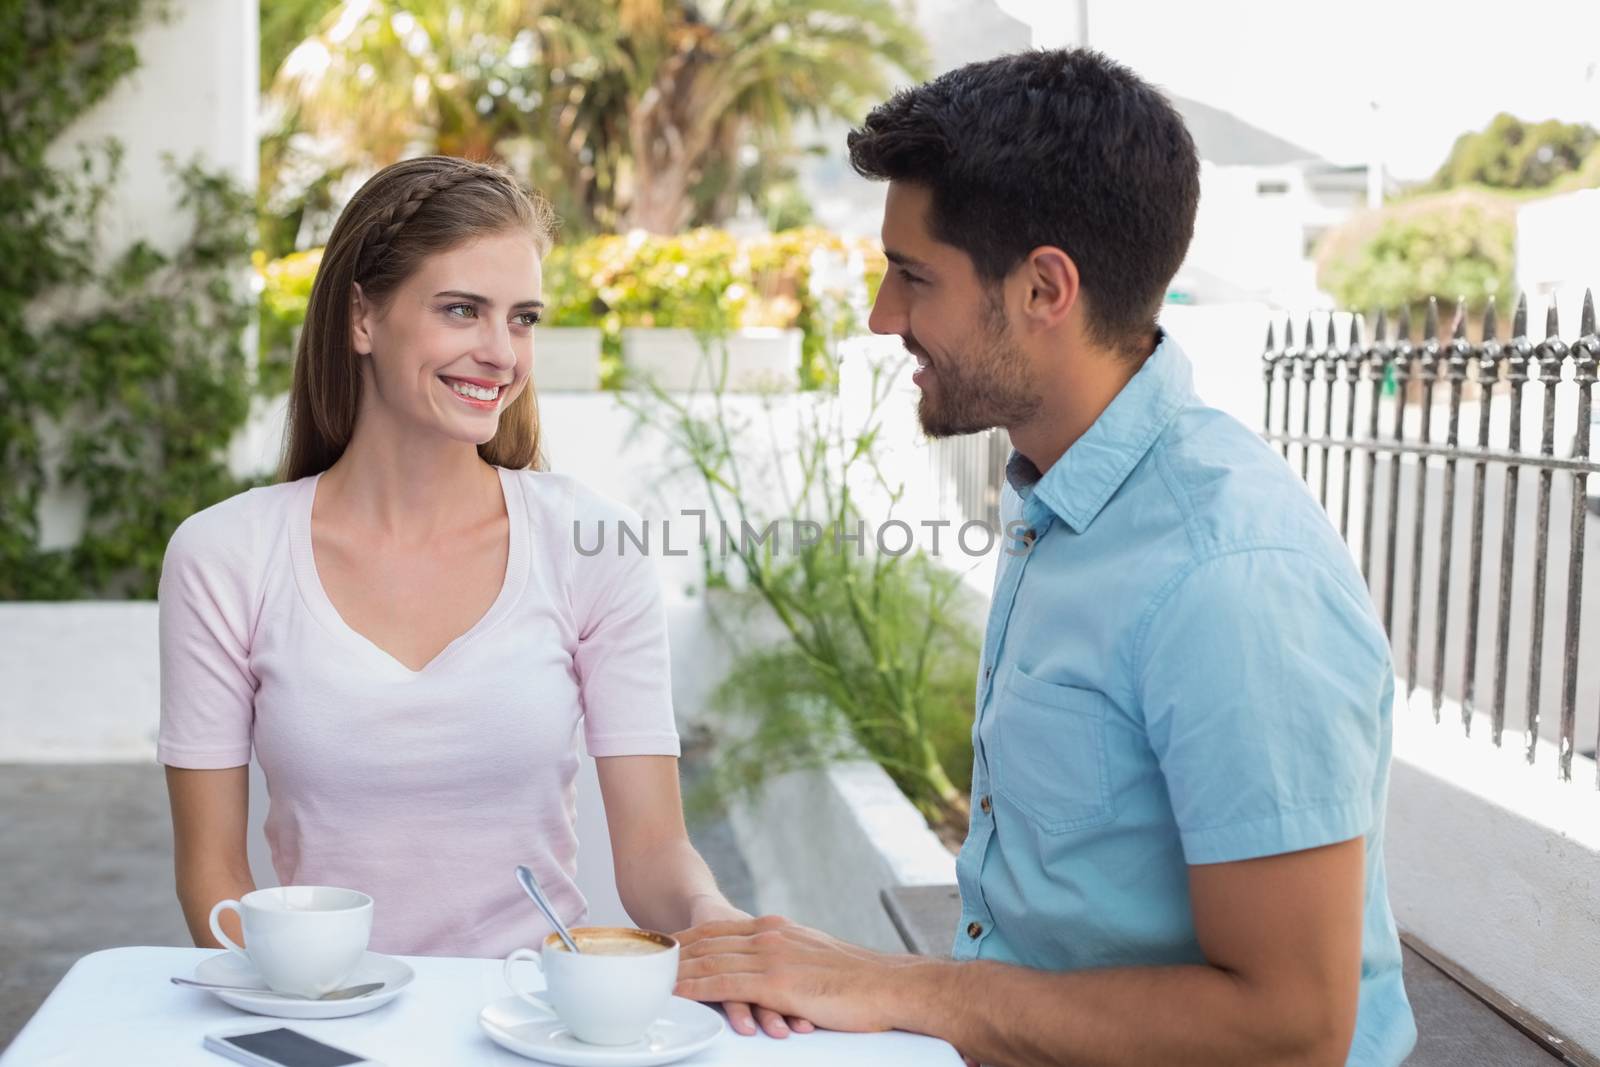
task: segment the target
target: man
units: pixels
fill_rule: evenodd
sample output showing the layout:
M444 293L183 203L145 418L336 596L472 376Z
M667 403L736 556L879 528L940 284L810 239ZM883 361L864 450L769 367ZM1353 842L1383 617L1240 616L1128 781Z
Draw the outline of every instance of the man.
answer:
M1196 150L1176 111L1150 85L1097 53L1080 50L1025 53L967 66L892 98L849 137L853 166L866 177L889 181L882 235L891 266L872 313L873 331L899 335L918 362L919 418L934 437L1004 426L1013 444L1003 518L1025 523L1024 552L1001 557L979 671L971 827L957 864L963 905L953 962L876 954L776 918L703 926L686 934L678 992L705 1001L750 1001L830 1029L908 1029L946 1038L972 1061L995 1064L1400 1064L1416 1039L1386 890L1382 845L1394 682L1387 641L1342 542L1287 466L1254 433L1196 399L1186 357L1154 320L1191 237L1199 186Z

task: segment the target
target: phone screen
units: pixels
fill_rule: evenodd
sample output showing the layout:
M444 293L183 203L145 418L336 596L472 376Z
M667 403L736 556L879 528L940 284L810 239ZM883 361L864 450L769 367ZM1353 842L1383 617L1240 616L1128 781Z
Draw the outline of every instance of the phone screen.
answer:
M239 1049L270 1060L285 1067L342 1067L363 1062L362 1058L312 1039L296 1031L284 1028L232 1036L222 1039Z

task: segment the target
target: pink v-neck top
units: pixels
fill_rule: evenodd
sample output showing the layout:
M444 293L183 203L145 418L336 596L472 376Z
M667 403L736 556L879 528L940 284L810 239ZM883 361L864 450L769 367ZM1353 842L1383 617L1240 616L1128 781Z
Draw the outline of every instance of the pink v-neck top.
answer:
M512 878L517 863L530 865L564 921L580 921L587 906L576 885L575 785L578 728L594 757L680 753L672 710L664 609L650 559L615 535L616 523L636 516L563 475L500 469L509 522L509 554L503 588L484 616L419 671L405 666L344 623L318 579L311 542L311 512L318 476L245 492L194 515L180 526L169 543L160 583L161 722L157 758L173 768L230 768L258 758L271 793L265 833L282 883L329 885L362 890L376 899L371 948L386 953L491 957L539 944L550 928ZM604 522L605 549L595 554L597 524Z

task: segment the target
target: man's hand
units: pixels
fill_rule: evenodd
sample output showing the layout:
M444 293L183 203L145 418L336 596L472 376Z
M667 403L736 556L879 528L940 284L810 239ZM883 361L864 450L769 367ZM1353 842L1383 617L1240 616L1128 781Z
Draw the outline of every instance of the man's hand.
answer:
M760 918L708 923L678 935L681 946L677 995L696 1000L747 1002L791 1016L801 1016L827 1029L858 1032L879 1031L894 1028L894 971L921 963L914 957L895 957L869 951L773 915Z
M808 1019L796 1017L788 1018L778 1011L764 1005L753 1005L748 998L738 999L716 998L722 1000L722 1005L732 1028L741 1035L750 1036L755 1034L758 1026L772 1038L786 1038L791 1033L810 1033L816 1028ZM746 913L734 908L713 904L696 907L694 915L696 925L689 930L675 934L680 944L680 961L692 942L704 936L702 932L714 926L723 927L753 921Z

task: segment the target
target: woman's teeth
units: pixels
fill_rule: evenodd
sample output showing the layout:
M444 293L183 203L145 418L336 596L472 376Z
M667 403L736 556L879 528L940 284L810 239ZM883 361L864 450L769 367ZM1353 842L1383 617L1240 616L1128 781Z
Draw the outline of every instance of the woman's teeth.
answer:
M467 398L485 401L495 400L498 395L499 387L483 387L455 380L447 380L447 384L460 395Z

